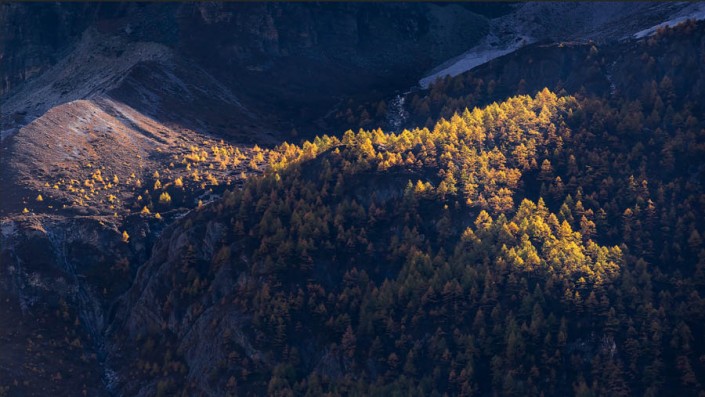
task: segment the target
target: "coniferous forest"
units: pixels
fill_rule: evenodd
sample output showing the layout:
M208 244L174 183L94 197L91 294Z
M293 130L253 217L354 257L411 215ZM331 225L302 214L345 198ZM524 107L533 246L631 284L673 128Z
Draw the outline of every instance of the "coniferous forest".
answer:
M324 135L298 145L284 143L270 151L268 171L186 218L170 238L180 235L190 240L174 267L180 270L162 283L160 316L194 316L204 310L233 310L248 321L242 332L253 345L231 343L213 372L213 383L224 382L231 393L282 395L536 395L619 396L702 395L705 391L705 271L703 169L705 133L702 117L703 69L688 59L703 59L703 29L690 24L662 32L638 47L648 62L639 91L599 96L587 92L557 93L545 88L532 95L516 95L482 107L462 108L462 92L453 98L453 88L474 78L470 75L441 80L429 90L434 109L458 109L429 126L389 133L380 129L348 131L339 138ZM129 358L132 375L157 377L166 394L189 388L179 381L180 361L173 335L159 328L134 334L140 351ZM211 257L198 257L196 244L211 232L217 219L221 231ZM218 278L230 272L237 283L224 289ZM324 352L319 362L309 360L311 350ZM594 48L584 62L600 62ZM685 68L699 74L680 74Z
M1 220L0 322L0 397L43 394L133 396L692 396L705 397L705 22L689 20L637 39L594 42L533 43L473 69L397 95L406 108L403 120L392 119L389 98L371 94L345 97L308 129L244 142L239 135L201 135L196 127L179 130L177 116L139 116L135 98L154 98L144 87L194 67L190 62L157 70L164 49L137 48L153 57L128 71L130 78L103 97L72 101L68 110L52 110L7 140L8 167L0 173L0 182L19 181L0 208L14 214ZM204 76L203 81L178 84L204 106L191 111L235 114L260 111ZM53 145L74 144L58 131L90 119L87 143L138 130L140 134L74 153L75 158L47 156ZM211 35L229 17L201 8ZM20 173L43 156L50 159L30 178ZM186 95L177 90L161 103L178 108ZM260 107L271 89L243 100ZM293 117L295 105L282 104L279 118ZM213 100L237 102L237 107L216 109ZM239 133L263 119L248 115ZM270 39L276 35L267 31L247 34ZM189 22L198 13L190 11L177 16ZM198 122L214 131L231 127ZM3 180L10 171L24 176ZM31 383L26 373L45 380Z

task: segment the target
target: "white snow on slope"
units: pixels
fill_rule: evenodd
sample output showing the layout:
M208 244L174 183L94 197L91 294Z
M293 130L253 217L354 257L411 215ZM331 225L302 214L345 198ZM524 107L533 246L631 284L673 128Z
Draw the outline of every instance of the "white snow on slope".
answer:
M662 25L652 26L656 21L669 21L662 24L676 24L689 18L705 19L705 2L695 3L679 2L529 2L517 5L514 11L509 14L490 21L490 32L480 43L461 55L443 63L430 71L418 83L425 90L435 80L449 75L455 76L484 64L494 59L510 53L526 45L543 40L549 40L554 42L569 41L598 41L613 40L635 36L635 32L649 34Z
M502 56L512 52L532 42L531 38L525 37L520 37L517 42L498 48L492 47L486 43L481 44L471 49L455 59L447 66L423 78L419 81L419 85L423 88L428 88L431 83L437 79L447 76L455 76Z
M633 37L638 39L652 35L660 28L675 26L689 19L701 20L705 20L705 2L701 2L692 4L681 11L671 19L647 29L637 32Z

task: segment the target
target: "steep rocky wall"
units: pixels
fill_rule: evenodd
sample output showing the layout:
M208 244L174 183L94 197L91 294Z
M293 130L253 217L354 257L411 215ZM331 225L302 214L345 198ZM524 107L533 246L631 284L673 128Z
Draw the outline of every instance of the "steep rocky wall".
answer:
M175 60L211 75L223 86L237 95L257 113L268 113L285 121L278 128L288 131L298 123L309 126L341 98L403 88L417 79L419 74L441 61L461 53L487 32L487 18L473 12L468 6L409 3L387 4L345 3L183 3L161 4L129 3L68 3L34 4L4 3L0 9L0 57L3 61L0 94L4 101L22 91L25 83L34 79L75 52L85 40L85 31L98 36L100 41L112 43L110 56L118 59L137 43L158 43L173 51ZM7 124L9 118L23 117L24 110L12 107L12 114L3 114L3 125Z
M145 223L133 222L129 229L132 239L131 243L124 243L117 228L106 219L88 217L71 219L33 215L0 221L0 324L0 351L0 391L7 386L11 395L106 395L106 383L110 370L103 364L105 341L102 333L109 319L110 309L115 299L127 289L136 270L135 264L146 260L156 235L155 230Z

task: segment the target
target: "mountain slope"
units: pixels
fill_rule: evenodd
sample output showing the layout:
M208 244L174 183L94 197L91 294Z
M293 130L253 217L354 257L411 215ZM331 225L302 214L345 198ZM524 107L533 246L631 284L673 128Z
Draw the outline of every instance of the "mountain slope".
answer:
M670 206L644 186L681 198L689 213L700 213L697 188L682 190L667 181L688 178L677 165L667 173L647 169L639 189L629 160L620 155L630 136L616 134L606 149L590 143L601 131L595 120L616 121L617 114L600 101L559 98L545 89L534 98L519 97L437 123L433 130L414 130L391 136L378 131L345 134L341 140L325 137L300 148L285 145L277 150L283 158L269 172L170 228L124 298L110 333L117 348L107 361L125 375L116 382L121 393L142 395L180 390L198 394L383 393L395 391L424 394L442 390L456 393L563 394L586 389L600 394L657 393L662 386L685 393L699 388L702 369L695 361L703 348L690 337L702 331L702 282L678 274L701 274L702 266L693 266L702 241L684 235L665 237L654 224L654 215ZM676 339L637 341L636 335L649 332L655 321ZM686 238L690 245L679 265L660 261ZM623 172L607 174L581 170L602 169L597 153L621 165ZM658 156L660 142L643 156ZM658 376L642 379L643 371L657 371ZM656 271L647 270L646 261L655 261Z
M459 53L483 31L486 20L467 5L446 13L441 6L422 4L158 4L118 3L69 4L0 4L0 56L3 65L0 88L0 161L0 214L3 218L0 244L3 321L9 324L0 344L9 353L0 360L0 395L72 395L84 388L89 396L105 393L112 373L102 365L105 352L104 328L112 306L150 254L154 240L167 224L239 183L249 175L259 173L268 161L268 152L258 147L278 142L297 128L304 133L342 97L365 95L371 89L404 86L415 80L422 69Z
M350 101L331 113L327 122L340 128L381 128L398 130L423 125L432 126L439 117L450 118L454 112L461 112L465 107L482 106L505 99L518 93L534 94L546 87L556 92L575 93L606 98L625 96L631 100L641 100L645 97L653 97L652 91L663 82L680 93L676 98L681 104L688 103L700 112L703 104L699 99L705 83L699 69L699 61L702 57L700 24L692 20L681 24L680 29L666 29L660 34L642 39L608 43L547 43L530 45L457 76L440 79L424 90L414 90L398 95L394 102L376 101ZM393 108L394 103L402 105Z
M27 395L62 394L167 395L419 394L498 395L697 395L703 391L705 265L702 236L705 141L702 114L704 25L689 22L639 40L600 44L534 44L475 69L401 97L388 108L399 115L396 135L377 129L261 148L253 143L275 143L290 131L292 116L302 126L329 110L335 92L351 97L341 125L372 128L390 119L385 103L354 106L419 75L413 71L476 37L477 31L455 34L479 19L467 6L383 6L223 5L169 5L162 14L152 6L121 4L97 11L95 27L105 41L76 38L56 65L43 65L44 75L21 83L22 69L14 69L8 102L14 105L3 147L2 187L10 186L10 216L2 221L0 237L2 319L8 323L0 342L9 353L0 359L0 393ZM364 93L390 73L400 75L381 93ZM429 49L414 65L401 65L416 56L414 41ZM449 46L428 44L456 34ZM309 22L291 27L289 17ZM313 93L297 100L302 86Z
M626 3L604 2L560 3L527 2L516 4L513 12L491 21L489 32L477 46L470 48L467 52L436 67L418 82L424 90L437 79L447 76L453 77L498 57L512 52L529 44L537 42L596 42L601 43L625 39L632 36L640 38L656 30L653 23L672 19L672 26L689 18L702 19L700 5L684 3L658 3L638 2Z

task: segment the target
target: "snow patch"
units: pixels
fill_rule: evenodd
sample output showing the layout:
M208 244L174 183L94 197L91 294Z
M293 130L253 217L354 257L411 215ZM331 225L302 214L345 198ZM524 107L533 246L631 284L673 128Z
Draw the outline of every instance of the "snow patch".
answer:
M419 85L424 89L428 88L435 80L447 76L453 77L486 63L494 59L515 51L520 48L534 41L527 36L520 35L515 39L513 43L505 47L497 48L492 48L492 45L485 42L473 48L454 60L447 66L423 78L419 81Z
M652 33L661 26L676 24L690 18L705 19L705 3L667 2L525 2L517 5L514 11L504 16L491 20L489 33L481 42L463 54L444 63L432 70L418 82L422 89L426 89L434 80L448 76L455 76L477 67L532 43L545 40L558 43L563 41L582 42L597 41L597 42L634 37L639 38ZM668 21L644 30L656 21Z
M637 39L643 38L655 34L658 29L668 27L672 27L677 25L690 19L699 20L705 20L705 3L702 2L693 4L685 8L671 19L647 29L642 30L634 34L633 37Z

